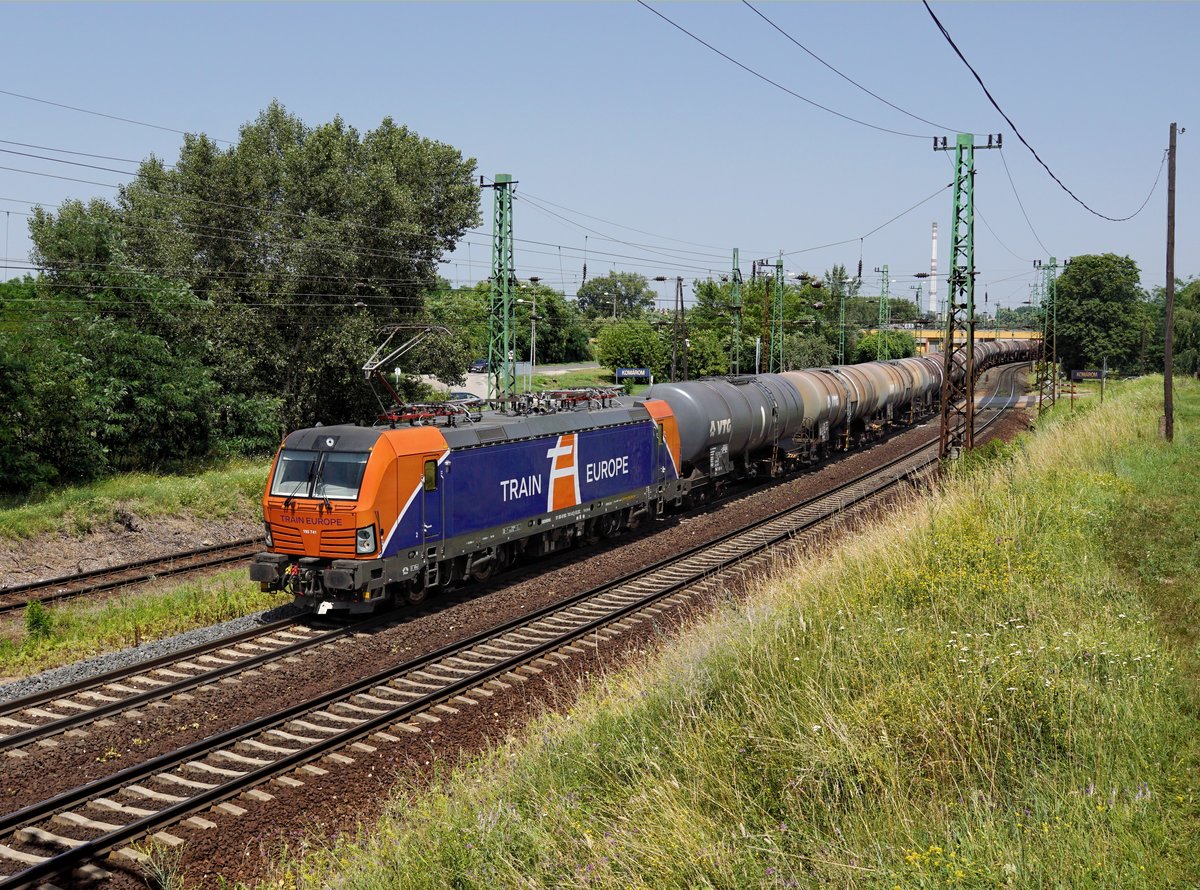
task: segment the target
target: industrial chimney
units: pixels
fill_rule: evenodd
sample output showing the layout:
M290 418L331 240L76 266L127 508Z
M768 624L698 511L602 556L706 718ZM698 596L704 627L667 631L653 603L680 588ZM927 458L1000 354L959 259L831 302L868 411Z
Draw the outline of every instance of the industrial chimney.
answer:
M938 289L937 262L937 238L938 226L936 220L932 224L932 249L928 296L928 315L936 316L938 309L937 293Z

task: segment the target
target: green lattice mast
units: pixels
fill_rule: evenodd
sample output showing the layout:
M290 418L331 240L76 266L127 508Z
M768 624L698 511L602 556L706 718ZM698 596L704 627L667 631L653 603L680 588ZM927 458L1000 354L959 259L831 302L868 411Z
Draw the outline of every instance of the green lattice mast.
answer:
M887 332L890 325L890 278L888 265L885 264L874 271L882 273L881 291L879 301L877 340L877 361L885 361L890 359L890 347L888 341Z
M516 387L512 353L513 321L513 307L515 280L512 222L512 195L515 182L510 174L498 174L494 180L494 203L491 295L489 317L489 398L508 399L514 395Z
M941 406L939 456L956 456L961 450L973 448L974 418L974 338L975 316L974 284L975 270L973 234L974 226L974 159L976 147L973 134L959 133L955 142L950 270L947 298L945 335L943 340L944 370ZM1002 136L989 135L987 145L979 148L1002 148ZM952 150L945 137L934 137L934 150ZM962 377L955 379L956 365L962 368Z
M739 250L735 246L732 253L731 296L731 334L732 340L731 361L733 374L740 374L741 332L742 299L741 290L742 280L739 261Z
M780 373L783 369L783 357L784 275L782 252L776 262L775 269L774 291L772 304L768 370L772 373Z

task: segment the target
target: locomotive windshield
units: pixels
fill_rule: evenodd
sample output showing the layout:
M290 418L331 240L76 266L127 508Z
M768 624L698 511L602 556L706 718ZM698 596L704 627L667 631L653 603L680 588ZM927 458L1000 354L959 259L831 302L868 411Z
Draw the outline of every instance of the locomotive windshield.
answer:
M315 498L335 500L353 500L357 498L370 452L325 452L285 449L280 454L270 492L271 496L281 496L291 498Z

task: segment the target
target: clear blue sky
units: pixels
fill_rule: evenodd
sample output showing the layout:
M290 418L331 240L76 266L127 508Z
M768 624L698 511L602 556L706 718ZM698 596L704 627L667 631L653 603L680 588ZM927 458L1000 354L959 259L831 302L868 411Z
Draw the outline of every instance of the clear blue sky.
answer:
M515 226L517 245L518 274L536 274L570 294L578 284L585 231L532 206L532 200L589 228L589 276L614 268L690 278L728 270L730 247L739 246L746 273L751 259L860 236L950 182L950 160L924 140L891 135L848 123L785 94L720 58L635 3L265 4L47 4L3 6L6 58L1 89L229 140L274 97L314 125L339 114L363 131L387 115L478 160L481 174L512 173L519 181ZM1015 123L1072 190L1108 216L1126 216L1143 201L1156 174L1172 120L1193 128L1179 140L1177 273L1200 274L1195 208L1200 191L1200 109L1194 60L1200 3L947 3L933 8ZM757 8L827 61L896 105L950 128L1005 133L1005 159L1045 252L1022 217L998 152L977 152L977 208L994 231L976 221L979 298L1014 306L1027 297L1033 257L1112 251L1136 259L1147 287L1164 282L1166 174L1142 215L1119 225L1093 218L1055 186L992 108L919 3L763 3ZM813 60L740 3L654 3L657 9L717 47L803 96L881 126L922 134L954 134L911 119L865 95ZM151 153L174 159L181 136L0 95L0 139L136 159ZM894 294L908 294L912 273L928 269L930 222L939 222L941 271L948 256L950 195L947 191L863 242L866 289L877 287L876 265L891 264ZM55 204L66 197L112 196L113 189L0 170L3 201L10 263L27 257L26 201ZM483 226L442 270L462 282L488 276L490 196L487 192ZM788 257L788 271L822 271L839 261L854 269L860 253L857 242ZM0 165L113 183L122 175L0 153ZM547 201L609 221L574 216ZM131 165L78 158L89 163L132 169Z

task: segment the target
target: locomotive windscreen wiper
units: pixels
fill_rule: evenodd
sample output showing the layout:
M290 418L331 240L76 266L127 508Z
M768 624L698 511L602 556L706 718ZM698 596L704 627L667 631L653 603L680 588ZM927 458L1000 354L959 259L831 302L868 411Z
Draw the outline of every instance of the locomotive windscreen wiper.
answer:
M332 505L325 490L322 478L327 461L328 452L324 452L318 457L318 461L315 463L316 471L313 481L312 494L316 497L318 486L322 486L320 495L326 509L332 512Z

